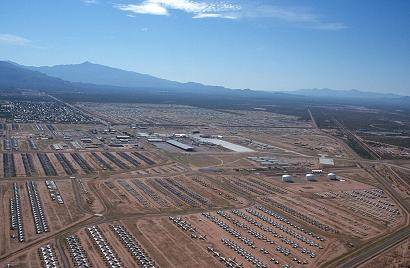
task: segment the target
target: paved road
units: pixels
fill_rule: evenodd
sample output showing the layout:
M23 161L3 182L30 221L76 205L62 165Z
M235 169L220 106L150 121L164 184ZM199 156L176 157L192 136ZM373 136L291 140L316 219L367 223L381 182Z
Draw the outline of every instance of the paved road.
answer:
M5 261L10 258L14 258L18 255L24 253L29 249L33 247L37 247L41 244L52 239L56 239L58 250L62 256L63 265L67 267L67 256L64 255L63 244L63 239L65 236L89 225L111 222L117 220L133 218L134 219L162 216L187 214L197 212L214 211L220 209L234 208L229 206L223 208L203 209L180 211L173 211L161 213L144 214L144 215L138 213L131 215L113 215L107 214L102 217L98 217L94 215L90 215L80 222L74 224L64 229L27 244L23 247L13 252L0 257L0 262ZM379 238L372 243L366 244L355 250L349 254L325 264L326 267L356 267L384 251L396 245L410 236L410 228L407 224L405 228L399 229L393 233ZM377 180L382 184L384 189L400 204L408 217L408 202L397 195L395 191L391 186L389 181L384 178L383 174L379 174L377 171L370 167ZM368 164L373 163L383 163L380 161L370 161L359 159L355 159L351 161ZM75 196L78 207L84 209L84 212L89 213L86 209L81 207L80 196ZM78 193L79 189L75 184L73 189L74 193ZM252 204L247 204L242 207L254 204L254 199Z
M317 129L319 129L319 128L313 115L310 109L311 108L308 108L308 112L313 124L313 127Z
M347 268L356 267L362 264L381 253L396 245L405 239L409 237L410 232L409 221L409 206L407 200L404 200L394 189L389 181L381 174L371 166L363 167L384 187L382 187L398 204L402 209L405 218L404 227L397 230L393 233L375 240L375 242L366 244L343 257L335 259L334 261L324 264L323 267L338 267Z
M371 165L376 163L383 164L389 167L394 167L403 168L399 166L389 163L385 163L381 160L379 155L375 152L359 137L349 130L341 123L335 119L333 119L342 132L344 132L348 135L353 136L362 147L371 154L376 156L377 160L367 160L363 159L357 155L351 161L362 164L368 164L367 171L374 176L376 180L380 183L383 189L387 191L390 196L397 202L402 209L405 218L404 227L395 231L389 235L381 237L377 240L375 242L366 244L350 253L344 256L335 259L322 265L324 267L338 267L347 268L356 267L364 263L372 258L396 245L407 238L409 238L410 233L409 220L410 211L409 206L409 202L401 197L392 186L390 181L385 178L384 174L381 174L375 169ZM309 113L313 122L315 121L313 116L309 109Z
M101 224L104 223L110 223L116 221L127 219L133 219L135 220L143 218L148 218L164 216L175 216L186 215L195 213L210 212L215 212L219 210L237 209L241 209L255 205L255 201L250 199L250 202L239 206L231 206L231 205L219 207L205 208L202 207L183 210L177 209L170 211L159 212L155 211L148 213L140 213L142 212L127 214L109 214L101 216L92 215L88 215L88 217L82 220L54 233L51 233L39 239L35 240L12 252L0 256L0 264L5 263L12 258L14 259L22 254L24 254L30 249L39 247L40 245L52 240L56 240L57 249L62 256L63 260L62 265L65 265L68 261L64 251L61 251L64 246L62 242L65 237L79 230L88 226Z
M354 255L354 256L348 259L341 265L337 267L346 268L356 267L362 264L381 253L394 246L398 244L405 239L410 237L410 227L407 226L399 231L392 234L370 245L366 245L365 249L359 253Z

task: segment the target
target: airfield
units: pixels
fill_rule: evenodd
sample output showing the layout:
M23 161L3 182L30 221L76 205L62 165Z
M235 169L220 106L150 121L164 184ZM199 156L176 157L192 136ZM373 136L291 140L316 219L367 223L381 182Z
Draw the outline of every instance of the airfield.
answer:
M68 104L45 95L41 102L9 102L5 108L10 117L1 118L0 191L0 267L309 267L389 267L405 267L409 265L409 216L408 212L410 160L364 160L340 138L317 128L313 118L306 120L294 116L271 113L257 108L250 110L215 110L181 105L86 103Z

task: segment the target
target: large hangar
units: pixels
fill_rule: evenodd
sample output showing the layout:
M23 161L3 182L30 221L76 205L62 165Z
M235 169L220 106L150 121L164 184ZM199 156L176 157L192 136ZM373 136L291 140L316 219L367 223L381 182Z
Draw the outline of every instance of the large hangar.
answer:
M194 151L194 148L193 147L188 145L175 140L167 140L166 142L169 144L174 146L185 151Z

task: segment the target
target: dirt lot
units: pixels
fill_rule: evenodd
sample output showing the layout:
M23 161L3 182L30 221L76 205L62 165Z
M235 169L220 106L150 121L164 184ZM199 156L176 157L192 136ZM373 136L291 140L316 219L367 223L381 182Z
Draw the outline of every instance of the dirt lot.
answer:
M72 191L71 181L63 181L61 180L57 182L59 190L64 201L64 204L59 204L52 200L45 184L44 181L38 181L37 183L42 205L44 209L45 215L48 222L50 231L42 234L36 234L34 227L34 223L26 187L24 183L18 183L21 199L22 215L25 234L27 242L21 243L10 236L15 235L15 232L10 230L10 221L2 221L1 236L2 243L0 245L0 249L1 255L21 247L30 242L43 237L48 236L71 225L75 225L75 223L83 219L86 215L77 208ZM12 193L11 189L12 185L11 183L0 183L3 204L0 208L0 215L2 215L3 219L8 219L9 211L9 201Z
M366 268L375 267L379 268L386 267L393 268L410 267L410 238L409 238L397 246L383 253L377 257L359 267Z
M258 111L218 111L166 105L164 118L160 118L150 105L119 105L117 110L105 110L116 106L108 103L104 109L92 106L86 108L116 124L112 126L96 125L54 124L51 131L44 123L32 124L20 124L19 133L14 133L19 142L19 149L0 150L0 218L5 220L0 221L0 268L9 262L15 267L42 267L38 252L40 246L50 244L63 267L74 267L65 239L76 234L93 267L106 267L105 262L87 228L96 227L124 267L134 267L136 262L111 225L121 225L153 261L161 267L225 267L227 262L254 268L254 262L273 267L289 264L293 267L316 267L366 244L406 223L406 213L376 175L373 166L401 193L406 193L399 181L405 181L408 172L399 169L410 165L406 161L375 164L359 158L338 139L313 128L310 123L291 116L285 116ZM195 144L191 134L210 136L250 148L255 152L239 153L216 146L196 144L201 149L194 152L161 149L152 144L147 137L167 139L174 138L175 133L185 133L184 142ZM404 267L408 262L408 241L386 252L364 266L390 267ZM48 232L37 235L26 184L29 180L37 184L40 203L50 227ZM20 194L22 220L24 225L25 242L18 242L16 231L11 228L13 207L10 203L13 183L17 184ZM65 204L60 204L53 199L44 181L53 179ZM14 161L15 176L4 177L6 161L2 158L10 153ZM46 176L46 166L40 162L39 154L46 154L56 172L56 176ZM24 161L25 153L32 157L32 174L28 177ZM314 181L306 181L306 174L315 169L323 169ZM333 164L319 165L320 155L333 159ZM31 137L35 139L38 149L31 148L26 141ZM125 133L130 134L129 141L120 141L116 136ZM293 183L281 181L284 174L292 175ZM330 172L337 173L338 180L329 180L326 175ZM10 138L11 131L9 125L5 138ZM387 172L391 166L398 176ZM53 144L63 145L62 149L56 149Z

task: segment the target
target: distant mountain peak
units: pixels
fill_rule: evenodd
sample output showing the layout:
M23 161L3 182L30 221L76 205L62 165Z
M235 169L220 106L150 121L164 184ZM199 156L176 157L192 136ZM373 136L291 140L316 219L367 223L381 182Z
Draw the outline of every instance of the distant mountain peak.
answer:
M56 77L67 81L99 85L106 85L130 88L148 88L182 90L192 90L196 92L203 91L210 91L208 92L224 89L228 89L221 86L212 86L204 85L200 83L192 82L183 83L164 79L141 73L125 70L90 62L88 60L78 64L57 65L51 66L42 66L38 67L32 66L26 68L43 73L51 77Z

